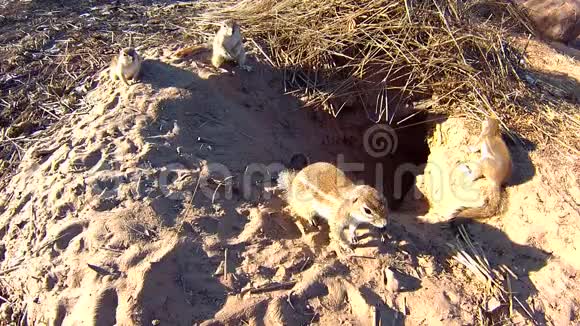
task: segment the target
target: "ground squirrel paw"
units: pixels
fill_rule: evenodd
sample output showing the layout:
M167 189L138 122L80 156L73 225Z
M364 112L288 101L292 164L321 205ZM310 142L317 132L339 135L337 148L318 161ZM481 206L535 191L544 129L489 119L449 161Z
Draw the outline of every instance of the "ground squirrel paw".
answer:
M350 243L353 244L357 244L359 241L359 239L357 235L352 235L350 238Z

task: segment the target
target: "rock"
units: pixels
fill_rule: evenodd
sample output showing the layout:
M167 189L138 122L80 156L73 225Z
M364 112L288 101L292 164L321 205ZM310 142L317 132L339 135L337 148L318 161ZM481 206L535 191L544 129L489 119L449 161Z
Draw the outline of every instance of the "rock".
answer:
M405 296L400 296L396 298L396 305L398 312L399 312L405 316L410 315L410 311L408 305L407 306L407 301Z
M284 266L280 266L277 270L275 275L272 278L273 281L278 282L282 282L286 281L289 277L289 275L288 271Z
M396 278L393 271L389 268L385 268L384 273L387 289L391 292L396 292L399 290L400 286L399 282Z
M425 275L430 276L435 275L436 265L435 263L431 257L423 256L419 256L418 258L418 262L422 269Z
M574 41L580 34L580 1L574 0L515 0L517 6L524 10L535 25L536 30L544 36L553 40L560 41L565 43Z
M489 301L487 302L486 309L488 312L492 312L501 306L501 302L497 299L495 297L491 297Z
M219 264L216 270L213 274L213 276L220 276L224 274L224 263L222 259Z

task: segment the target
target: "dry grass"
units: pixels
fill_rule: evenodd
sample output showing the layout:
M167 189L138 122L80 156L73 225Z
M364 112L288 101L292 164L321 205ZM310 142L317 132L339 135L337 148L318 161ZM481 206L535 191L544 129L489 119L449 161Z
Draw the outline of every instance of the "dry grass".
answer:
M512 293L511 284L511 278L517 279L517 277L506 265L501 265L497 268L493 268L489 262L482 247L471 239L465 227L462 224L457 231L456 240L454 244L448 243L448 246L453 250L454 254L453 258L468 269L483 286L481 294L482 298L478 318L481 325L489 325L497 323L489 318L491 311L489 311L488 303L495 301L502 306L507 307L506 312L501 314L501 309L495 308L500 314L493 317L504 320L499 324L504 324L512 318L514 306L522 311L523 314L528 317L533 324L537 324L532 314L520 300Z
M578 137L580 126L576 106L541 92L526 70L521 51L510 46L509 35L529 30L529 23L517 9L507 2L484 0L467 2L452 0L417 1L413 0L355 0L339 1L267 0L245 1L211 12L200 19L201 25L227 18L237 19L243 25L245 34L258 48L257 52L273 65L286 71L288 91L303 93L308 105L325 108L336 116L345 106L363 107L372 119L397 123L405 110L400 110L429 100L431 113L460 114L479 119L484 115L492 115L501 119L505 128L516 131L525 138L543 144L555 139L562 146L564 152L578 155L580 151Z
M257 54L272 65L285 71L287 91L303 96L307 106L324 107L336 116L344 106L363 106L372 119L397 123L409 107L424 107L436 113L459 114L480 118L484 114L499 116L506 127L537 143L554 143L562 154L580 154L580 120L576 106L551 95L565 93L558 84L526 70L520 65L521 55L509 45L508 33L527 31L529 23L514 7L501 1L484 0L474 1L439 0L431 1L401 0L342 1L270 0L231 2L205 1L151 4L144 0L131 0L121 5L97 4L87 1L7 2L0 7L0 179L5 179L18 163L29 144L41 137L46 137L51 126L83 107L82 98L95 84L94 75L107 66L110 57L121 47L130 44L143 48L162 45L199 43L212 35L220 19L233 17L240 21ZM541 91L542 85L548 85L548 95ZM198 13L208 9L212 11L200 17ZM425 107L425 100L434 105Z

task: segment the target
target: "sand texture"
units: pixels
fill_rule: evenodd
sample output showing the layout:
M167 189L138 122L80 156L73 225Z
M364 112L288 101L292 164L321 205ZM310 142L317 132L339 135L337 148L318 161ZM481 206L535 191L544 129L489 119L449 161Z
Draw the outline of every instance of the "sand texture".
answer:
M447 244L456 242L456 232L446 226L445 213L464 203L450 190L459 180L451 175L458 164L478 159L466 150L480 128L475 121L450 117L427 132L407 128L398 133L399 160L411 158L413 142L420 138L430 153L416 185L403 199L394 200L385 241L381 241L377 229L361 227L354 257L346 257L331 250L325 225L303 236L280 196L264 189L275 185L276 173L288 166L294 153L304 153L311 161L360 162L371 168L360 137L368 126L344 112L336 125L330 118L302 109L297 98L284 94L283 75L251 60L254 70L250 73L229 67L230 72L220 72L208 66L207 52L182 60L174 59L170 50L152 49L144 52L143 75L139 83L126 87L109 82L106 72L85 99L90 108L62 121L53 131L27 151L13 178L0 194L0 281L3 296L23 304L0 306L2 325L24 319L30 325L371 325L380 318L382 325L475 325L483 314L500 323L510 313L508 303L489 311L482 310L493 296L476 276L453 258L455 253ZM580 268L580 227L578 175L557 167L510 141L516 171L504 193L506 197L504 213L487 221L475 221L467 227L471 238L481 245L493 270L505 265L514 273L509 284L524 308L514 302L511 320L519 324L531 324L529 313L537 322L559 325L580 323L578 272ZM476 195L485 188L485 180L466 187ZM389 159L382 162L388 176L399 162ZM368 175L365 171L351 175L363 181ZM445 176L444 181L432 176L438 172ZM392 192L392 182L387 182L386 192Z

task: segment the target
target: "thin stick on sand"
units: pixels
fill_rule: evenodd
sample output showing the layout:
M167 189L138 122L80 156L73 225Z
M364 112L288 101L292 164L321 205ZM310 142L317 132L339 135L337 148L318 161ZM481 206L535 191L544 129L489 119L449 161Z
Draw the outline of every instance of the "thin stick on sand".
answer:
M224 274L224 280L227 281L228 281L228 248L226 248L224 252L224 262L223 266L224 270L223 276Z
M378 310L376 306L373 305L371 308L372 314L372 324L375 326L380 326L380 315L378 314Z
M296 283L296 281L287 281L289 282L275 283L270 283L259 287L255 287L242 291L242 293L244 293L248 292L251 294L256 294L274 291L285 289L289 289L293 287Z

